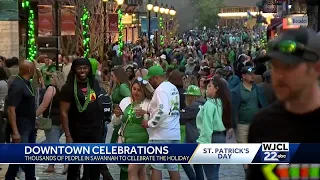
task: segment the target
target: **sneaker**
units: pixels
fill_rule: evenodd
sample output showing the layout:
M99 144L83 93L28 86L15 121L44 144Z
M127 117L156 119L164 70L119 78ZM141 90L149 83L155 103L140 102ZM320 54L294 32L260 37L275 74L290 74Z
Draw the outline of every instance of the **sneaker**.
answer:
M22 171L19 171L16 176L16 178L21 180L24 179L25 175L26 174Z

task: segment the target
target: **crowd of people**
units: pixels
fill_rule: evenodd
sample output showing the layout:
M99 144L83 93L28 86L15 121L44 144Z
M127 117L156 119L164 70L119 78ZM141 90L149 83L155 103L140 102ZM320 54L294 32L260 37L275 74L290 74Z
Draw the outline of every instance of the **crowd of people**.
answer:
M2 119L1 128L7 131L0 139L8 143L35 143L38 128L45 131L45 143L58 143L63 133L67 143L138 143L161 144L196 143L202 144L213 143L225 143L228 139L235 138L238 143L247 143L267 141L300 142L318 142L316 131L320 108L320 94L318 78L320 74L319 61L319 52L313 39L316 35L311 30L303 29L289 31L270 43L266 52L265 44L260 42L265 36L250 30L216 29L196 33L192 32L185 33L179 38L174 38L164 46L149 49L142 39L135 44L126 45L122 57L117 54L117 43L111 48L105 61L101 58L86 58L74 56L61 56L62 69L56 69L55 63L48 57L44 55L33 61L19 60L15 57L7 60L1 57L0 66L0 96L2 104ZM171 180L181 180L179 164L160 164L146 165L130 164L120 166L120 179L139 180L162 180L162 170L168 170ZM190 180L219 180L219 164L189 165L185 164L181 166ZM98 180L101 174L105 180L113 179L106 165L83 164L82 180ZM14 180L18 172L24 171L27 180L35 179L35 165L20 165L10 164L6 176L6 180ZM243 165L247 179L265 179L260 166ZM69 180L76 180L80 178L80 165L65 165L64 172ZM45 171L51 173L55 171L53 163ZM313 123L301 125L302 120L311 119ZM49 119L53 121L49 128L43 122ZM106 141L107 133L113 133L110 142ZM103 111L106 104L113 110L109 112ZM300 36L307 37L308 41L301 42ZM113 132L108 132L108 126L113 126ZM307 139L301 137L299 131L304 133ZM287 48L294 45L297 49ZM279 123L284 126L272 126ZM271 63L264 62L271 59ZM310 99L309 103L303 102Z

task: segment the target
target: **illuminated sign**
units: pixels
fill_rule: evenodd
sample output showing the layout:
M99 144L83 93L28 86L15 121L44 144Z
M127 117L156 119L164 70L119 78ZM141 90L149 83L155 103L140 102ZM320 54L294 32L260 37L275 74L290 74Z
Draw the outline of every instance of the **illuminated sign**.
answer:
M297 15L292 15L287 17L283 19L283 28L286 29L292 29L301 27L308 26L308 17L307 15L299 14Z
M297 16L293 15L294 16L289 16L288 19L288 25L299 26L308 26L308 16L306 15L301 16Z

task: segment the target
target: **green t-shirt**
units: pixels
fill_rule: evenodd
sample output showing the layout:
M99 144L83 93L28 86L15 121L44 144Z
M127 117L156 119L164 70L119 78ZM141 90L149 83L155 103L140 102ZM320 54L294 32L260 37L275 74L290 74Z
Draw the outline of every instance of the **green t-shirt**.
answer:
M113 102L113 104L120 104L121 100L126 97L129 97L131 94L130 90L128 86L128 85L123 83L123 84L118 85L114 90L112 93L111 97Z
M180 63L180 67L185 67L185 66L187 63L185 58L183 58Z
M250 92L247 88L244 87L242 83L240 84L241 98L241 102L239 112L239 116L238 123L241 124L251 124L253 119L253 118L257 112L259 112L258 98L256 89L253 87Z
M126 128L125 126L124 133L125 143L148 143L149 137L147 130L141 126L141 123L143 119L143 117L139 118L136 117L134 111L131 119L128 119L132 104L131 104L127 106L124 112L122 119L123 124L125 124L127 122Z
M228 60L231 62L229 63L233 65L235 60L235 53L232 49L229 54Z
M46 72L48 72L52 73L56 71L56 67L53 65L49 66L45 65L43 66L42 66L40 70L43 76L43 79L46 86L49 86L51 83L51 76L47 75Z

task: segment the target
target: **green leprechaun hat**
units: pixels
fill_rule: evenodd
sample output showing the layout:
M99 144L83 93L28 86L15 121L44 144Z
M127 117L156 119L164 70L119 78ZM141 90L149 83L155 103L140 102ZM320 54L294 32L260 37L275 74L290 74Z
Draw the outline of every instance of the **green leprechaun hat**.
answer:
M184 92L185 95L196 96L202 96L202 95L201 91L199 87L194 85L192 85L188 86L188 87L185 93Z

